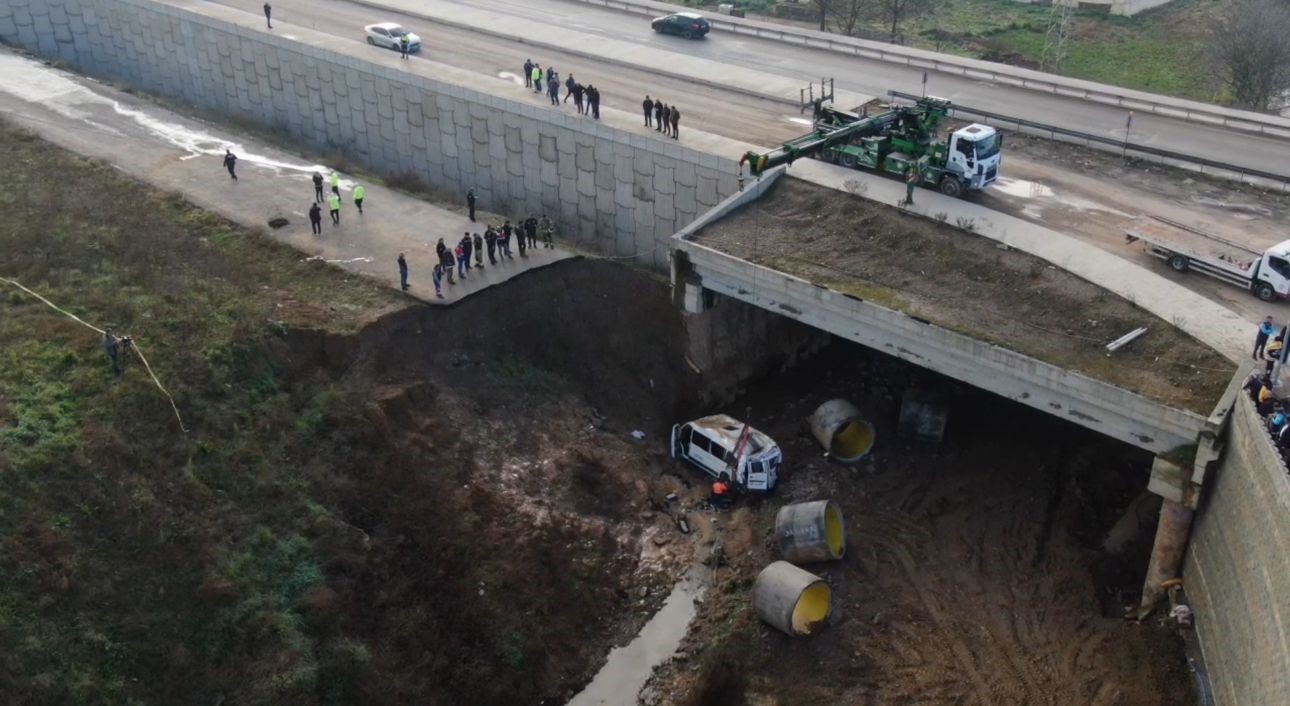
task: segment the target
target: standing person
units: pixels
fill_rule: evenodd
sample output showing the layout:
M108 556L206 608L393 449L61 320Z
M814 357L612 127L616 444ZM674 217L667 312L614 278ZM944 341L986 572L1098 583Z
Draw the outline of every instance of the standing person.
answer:
M409 58L410 37L406 31L400 35L399 42L401 53L401 58L405 60Z
M454 270L454 252L446 247L440 253L440 263L443 274L446 276L450 285L455 285ZM442 239L439 240L442 244Z
M475 255L475 268L483 268L483 257L484 243L483 239L479 233L475 232L473 235L473 247Z
M445 251L447 249L445 244L443 238L439 238L437 243L435 247L436 255L441 262Z
M459 243L454 250L457 263L457 274L463 282L467 279L467 258L463 248Z
M443 298L442 289L442 280L443 276L442 271L442 265L437 264L433 267L432 274L432 279L436 297L441 299Z
M321 209L318 203L315 201L311 206L308 213L311 224L312 233L315 235L321 235L322 231L321 224Z
M584 98L585 88L579 83L574 85L572 92L575 101L575 105L578 113L581 115L585 113L584 104Z
M405 258L405 254L400 252L397 259L398 266L402 291L407 291L409 287L408 279L409 273L408 265Z
M536 217L531 213L529 217L525 222L525 234L528 240L528 245L530 249L536 249L537 245L537 232L538 226Z
M546 214L542 214L540 226L542 232L543 244L544 248L553 249L553 226L552 221L548 218Z
M521 220L515 224L513 230L518 246L520 257L526 257L526 238L524 228L524 222Z
M546 74L546 80L548 85L554 83L558 83L558 73L552 67L548 67Z
M472 189L469 189L466 198L468 208L470 221L475 223L476 219L475 215L476 203L476 198Z
M920 179L918 167L915 163L911 163L907 171L906 178L906 198L903 205L910 206L914 205L914 200L913 195Z
M531 75L534 92L540 94L542 91L541 80L542 82L543 72L539 64L534 63Z
M532 87L532 73L534 65L530 59L527 58L523 66L523 75L524 85L527 89Z
M671 107L665 105L663 108L661 118L661 132L666 136L670 135L670 131Z
M315 193L315 203L321 203L324 201L323 188L323 176L317 170L312 177Z
M1283 338L1279 335L1267 345L1264 352L1264 358L1266 362L1266 373L1270 375L1273 371L1276 364L1280 357L1283 346Z
M340 178L338 172L332 171L330 178L330 185L332 193L339 198L340 196L340 191L339 187L340 183Z
M356 185L353 192L353 200L358 210L362 215L363 211L362 203L365 197L365 188L361 185Z
M565 82L565 97L563 102L567 103L570 97L573 95L576 82L572 73L571 72Z
M471 258L473 247L473 240L468 232L464 234L460 244L465 256L465 268L468 272L472 267Z
M331 219L334 226L339 225L340 219L340 209L341 205L340 196L333 194L328 200Z
M680 111L674 105L671 110L670 118L671 130L671 135L674 140L679 138L679 129Z
M497 234L490 224L487 228L484 236L484 240L486 245L489 262L489 264L494 266L498 263L495 256L497 245Z
M113 334L111 329L105 329L103 339L103 347L105 352L111 363L114 375L120 375L121 371L119 360L119 349L118 340Z
M266 18L266 22L268 29L272 29L271 20L271 15L272 9L270 4L267 1L263 6L263 11Z
M587 90L589 95L589 110L596 120L600 120L600 94L598 89L593 86L589 86Z
M235 172L237 157L232 153L230 149L226 149L226 154L223 160L223 165L227 170L230 176L233 180L237 180L238 178Z
M1276 333L1276 327L1271 316L1267 316L1263 322L1258 327L1252 357L1254 360L1258 360L1262 354L1269 338Z
M501 256L511 260L512 256L510 249L510 239L512 227L508 219L506 220L500 230L499 239L499 247Z
M654 122L656 131L661 131L661 124L664 104L661 100L657 100L654 104Z
M559 85L558 81L548 80L548 92L552 105L556 106L560 106L559 91Z
M642 104L644 115L644 126L648 127L652 125L652 117L654 109L654 103L648 94L647 94Z

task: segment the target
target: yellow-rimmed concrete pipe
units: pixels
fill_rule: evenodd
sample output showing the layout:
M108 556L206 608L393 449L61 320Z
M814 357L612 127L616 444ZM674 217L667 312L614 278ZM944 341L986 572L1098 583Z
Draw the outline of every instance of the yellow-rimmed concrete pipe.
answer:
M808 420L812 433L817 440L829 453L832 458L845 463L855 462L867 455L872 448L875 440L875 430L869 422L862 420L858 409L847 400L835 399L824 403L818 407Z
M775 534L780 554L787 561L797 564L835 560L842 558L845 551L845 526L840 508L830 499L784 506L777 513L775 523Z
M824 625L831 612L831 590L823 579L785 561L776 561L765 568L758 576L753 587L753 607L756 614L767 623L790 636L810 635Z

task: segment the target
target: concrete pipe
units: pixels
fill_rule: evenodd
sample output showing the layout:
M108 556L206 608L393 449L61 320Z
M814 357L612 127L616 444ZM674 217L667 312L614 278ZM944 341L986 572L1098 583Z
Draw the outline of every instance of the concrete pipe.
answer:
M834 459L846 463L855 462L869 453L875 441L875 431L871 424L859 418L859 410L847 400L836 399L821 404L810 417L809 422L812 434Z
M789 636L810 635L824 624L831 612L831 591L823 579L785 561L776 561L765 568L758 576L753 587L753 608L758 617Z
M775 534L781 556L786 560L795 564L835 560L840 559L845 552L845 526L840 508L833 501L825 500L783 506L777 513L775 523Z

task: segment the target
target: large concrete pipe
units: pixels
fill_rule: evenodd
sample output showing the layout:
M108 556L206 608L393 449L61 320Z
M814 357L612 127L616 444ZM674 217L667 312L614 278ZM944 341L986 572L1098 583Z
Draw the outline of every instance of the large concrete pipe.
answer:
M823 579L785 561L776 561L765 568L758 576L753 587L753 607L756 614L770 625L791 636L809 635L824 624L831 612L831 591Z
M845 527L841 511L833 501L825 500L783 506L777 513L775 523L775 534L781 556L789 562L797 564L841 559L845 550Z
M871 424L861 419L857 408L847 400L837 399L821 404L810 417L809 422L812 434L834 459L846 463L857 461L871 451L875 438L875 432Z

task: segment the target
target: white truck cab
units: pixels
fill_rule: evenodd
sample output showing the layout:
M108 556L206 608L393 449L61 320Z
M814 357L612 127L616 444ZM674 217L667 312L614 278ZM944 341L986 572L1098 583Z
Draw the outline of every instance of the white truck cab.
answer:
M723 414L709 416L672 426L670 449L672 457L689 461L714 480L730 469L745 428L744 423ZM746 443L735 462L731 480L744 490L759 492L772 492L778 481L778 470L782 461L782 452L776 442L762 432L749 428Z
M972 124L953 132L949 140L946 164L946 170L959 175L967 181L969 189L982 189L993 183L997 178L1000 170L1002 137L993 127L981 124Z

